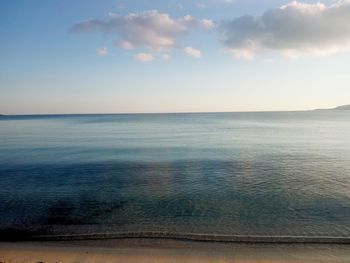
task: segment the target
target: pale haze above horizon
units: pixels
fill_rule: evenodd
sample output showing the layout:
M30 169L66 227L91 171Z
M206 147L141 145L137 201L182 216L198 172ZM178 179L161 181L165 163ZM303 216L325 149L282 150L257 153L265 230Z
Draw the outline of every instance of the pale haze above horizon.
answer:
M152 1L130 0L75 0L31 1L5 0L0 2L0 114L47 114L94 113L203 112L238 111L271 111L308 110L318 108L331 108L350 103L350 0L307 1L209 0L156 0Z

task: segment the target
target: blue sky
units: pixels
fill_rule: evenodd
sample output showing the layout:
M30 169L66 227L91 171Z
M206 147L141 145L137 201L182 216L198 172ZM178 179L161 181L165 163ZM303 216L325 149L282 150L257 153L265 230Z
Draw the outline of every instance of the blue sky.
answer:
M33 1L5 0L0 2L0 113L10 114L154 112L225 111L294 110L331 107L350 103L350 79L349 75L350 55L350 1L306 1L300 2L243 0L164 1L69 0L51 1L37 0Z

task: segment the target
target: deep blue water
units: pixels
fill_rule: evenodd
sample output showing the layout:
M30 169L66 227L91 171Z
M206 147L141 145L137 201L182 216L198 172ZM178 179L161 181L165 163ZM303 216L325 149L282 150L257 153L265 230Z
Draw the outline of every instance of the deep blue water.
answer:
M237 235L337 236L350 236L350 111L312 111L308 112L160 114L108 115L7 116L0 117L0 232L19 231L47 234L69 234L114 233L129 231L159 231Z

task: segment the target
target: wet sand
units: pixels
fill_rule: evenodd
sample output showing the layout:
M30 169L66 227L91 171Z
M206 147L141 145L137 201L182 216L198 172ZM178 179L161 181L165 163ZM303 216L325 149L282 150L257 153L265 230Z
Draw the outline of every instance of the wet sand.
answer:
M155 239L126 239L124 240L104 240L45 242L6 242L0 243L0 262L60 262L64 263L91 262L130 262L155 263L159 262L170 263L175 262L202 263L213 262L258 263L290 263L305 262L309 263L328 262L350 262L350 245L330 245L324 244L320 245L304 244L249 244L231 243L197 242L167 240Z

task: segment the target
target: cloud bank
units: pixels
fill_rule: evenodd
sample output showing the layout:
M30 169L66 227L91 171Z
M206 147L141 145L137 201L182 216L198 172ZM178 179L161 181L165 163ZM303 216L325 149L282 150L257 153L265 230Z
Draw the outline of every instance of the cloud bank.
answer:
M187 33L191 28L199 28L210 29L214 27L213 21L205 19L196 19L188 15L177 19L173 18L167 13L161 13L155 10L154 10L135 13L131 13L125 16L111 13L108 20L92 19L77 23L72 28L72 32L108 32L115 33L117 36L116 44L120 47L125 49L144 48L154 52L166 52L178 45L178 39Z
M221 35L221 40L225 48L231 52L235 57L251 59L258 53L276 51L287 57L297 57L305 55L328 55L344 51L350 51L350 0L344 0L328 6L321 3L311 4L302 3L295 1L276 9L266 11L260 16L255 17L250 15L245 15L229 21L225 21L220 24L219 28Z
M181 49L187 54L193 57L198 58L202 56L202 52L189 46L185 47L181 46L180 39L197 28L207 29L214 29L219 32L220 40L225 49L237 58L252 59L259 53L278 52L285 57L294 58L307 55L318 56L324 56L345 51L350 51L350 0L341 0L329 5L321 3L309 4L295 1L275 9L266 10L261 16L246 15L216 23L209 19L197 19L189 15L178 18L174 18L168 14L154 10L132 13L125 15L121 15L110 13L109 18L104 20L92 19L77 23L70 29L74 32L104 32L115 35L115 45L123 49L131 50L136 49L143 49L135 56L138 61L150 61L156 59L170 60L170 51L175 48ZM108 55L108 50L101 48L96 51L99 56ZM138 54L152 54L152 59L142 57Z

